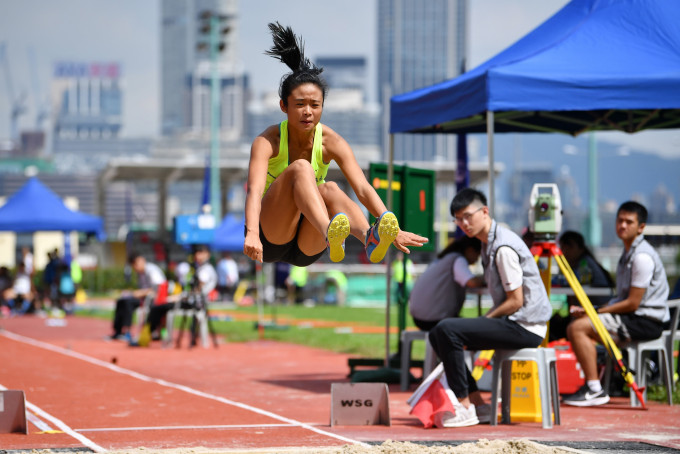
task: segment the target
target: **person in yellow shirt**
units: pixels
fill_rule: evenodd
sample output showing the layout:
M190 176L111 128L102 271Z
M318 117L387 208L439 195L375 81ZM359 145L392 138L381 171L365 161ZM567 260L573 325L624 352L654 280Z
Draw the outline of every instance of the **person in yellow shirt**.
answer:
M415 268L412 260L406 257L401 252L397 254L395 259L392 263L392 277L393 281L396 285L396 299L402 294L406 299L413 286Z

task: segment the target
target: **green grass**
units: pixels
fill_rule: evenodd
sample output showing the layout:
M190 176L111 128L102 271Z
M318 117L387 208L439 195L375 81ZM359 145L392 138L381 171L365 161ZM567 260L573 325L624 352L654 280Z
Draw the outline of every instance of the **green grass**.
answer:
M264 319L269 322L275 317L279 325L289 324L286 329L265 327L263 339L294 343L367 358L382 358L385 354L385 308L360 308L329 306L306 307L296 305L288 306L265 307ZM216 332L228 342L245 342L258 340L260 336L254 321L225 321L213 320L213 326ZM79 310L76 314L112 320L112 311L94 308ZM344 326L338 327L316 327L296 326L295 321L300 321L313 320L334 322ZM375 334L354 333L341 328L355 326L382 327L381 331ZM258 312L256 306L232 308L228 311L243 314L247 314L256 319ZM424 342L415 342L413 346L413 358L424 359ZM398 310L394 306L390 312L391 327L397 327ZM393 333L390 337L390 352L397 352L398 336ZM476 316L476 309L471 308L469 314L465 307L463 316ZM407 327L414 327L411 319L407 316Z
M305 307L296 305L288 306L267 307L264 311L264 321L271 321L275 315L277 326L264 325L263 339L298 344L363 358L385 358L385 308L359 308L328 306ZM231 321L213 320L214 330L227 342L246 342L259 340L261 333L257 328L255 321L258 312L255 306L229 309L230 312L250 315L254 320L247 321L229 320ZM374 334L354 333L346 329L338 329L334 327L310 327L294 323L306 320L311 320L335 322L346 328L358 326L382 327L381 332ZM76 315L93 317L112 320L112 311L101 309L80 309ZM652 385L648 389L648 400L666 402L665 386ZM424 342L414 342L412 356L416 359L424 359ZM395 353L398 347L398 336L393 333L390 337L390 352ZM398 309L394 306L391 310L391 327L397 327ZM463 317L476 317L477 308L463 308ZM675 385L673 402L680 405L680 386ZM407 327L413 327L412 320L407 316Z

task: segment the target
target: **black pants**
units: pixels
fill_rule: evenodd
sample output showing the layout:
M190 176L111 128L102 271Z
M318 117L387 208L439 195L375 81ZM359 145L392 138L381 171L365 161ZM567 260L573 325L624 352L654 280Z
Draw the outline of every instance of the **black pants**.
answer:
M164 316L172 309L175 307L175 303L164 303L162 304L156 304L151 307L147 318L147 322L150 326L150 330L153 334L160 326Z
M412 317L415 325L422 331L429 331L433 329L439 322L440 321L427 321L418 319L414 317Z
M478 317L476 318L451 318L445 319L438 323L436 327L429 332L429 340L434 350L442 361L449 386L458 398L465 398L471 393L478 390L476 383L465 363L464 352L464 347L470 350L511 349L532 348L538 347L544 339L528 331L516 323L505 318L494 318Z
M140 299L133 297L125 297L117 300L114 316L113 325L114 336L122 334L123 329L129 330L132 323L133 312L139 307L141 303Z

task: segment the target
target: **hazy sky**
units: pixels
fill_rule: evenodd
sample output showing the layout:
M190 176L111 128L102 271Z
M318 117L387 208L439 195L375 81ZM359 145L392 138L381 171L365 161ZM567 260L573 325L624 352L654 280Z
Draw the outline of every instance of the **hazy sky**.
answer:
M121 62L124 87L124 136L155 136L159 129L159 37L160 0L0 0L0 43L5 41L15 93L27 92L29 109L19 125L26 128L35 124L35 100L48 98L53 62L61 60L88 62ZM266 24L275 20L290 26L305 38L307 54L312 58L318 55L365 55L369 62L369 71L374 84L376 47L376 0L311 1L289 0L241 0L239 5L241 58L256 92L276 89L285 66L262 53L272 44ZM476 66L513 43L560 9L568 0L469 0L469 68ZM680 156L680 131L646 132L630 135L619 133L602 134L598 137L633 148L666 156ZM10 108L4 67L0 67L0 139L8 138ZM29 56L32 51L35 57L33 64Z

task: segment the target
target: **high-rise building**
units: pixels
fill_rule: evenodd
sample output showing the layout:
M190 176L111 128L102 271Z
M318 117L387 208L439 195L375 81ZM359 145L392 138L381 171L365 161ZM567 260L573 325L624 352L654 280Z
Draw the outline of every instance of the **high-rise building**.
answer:
M51 87L52 109L54 113L51 138L52 150L54 157L54 169L57 173L80 174L88 174L101 170L112 157L148 156L151 139L121 138L123 105L123 93L120 64L113 62L99 63L62 61L55 63ZM28 142L23 146L31 146Z
M73 139L106 138L117 137L120 131L122 123L122 94L120 84L120 65L116 63L90 63L61 61L54 64L52 91L53 105L56 112L53 131L55 139Z
M217 70L221 103L220 128L223 138L238 140L244 132L245 105L248 79L238 56L239 49L238 40L237 0L162 0L161 5L161 132L164 136L189 132L201 134L209 132L211 109L211 88L212 64L209 51L203 50L209 42L208 30L202 30L204 23L199 16L208 11L221 17L219 37L224 46L217 56Z
M366 58L361 56L347 56L343 57L327 56L316 58L316 65L324 68L322 75L332 89L357 89L362 91L366 96L367 88L367 67Z
M378 98L387 114L390 96L414 90L453 78L460 74L464 66L466 43L466 27L467 5L466 0L378 0ZM395 161L411 161L456 160L456 138L452 135L400 135L395 136Z

